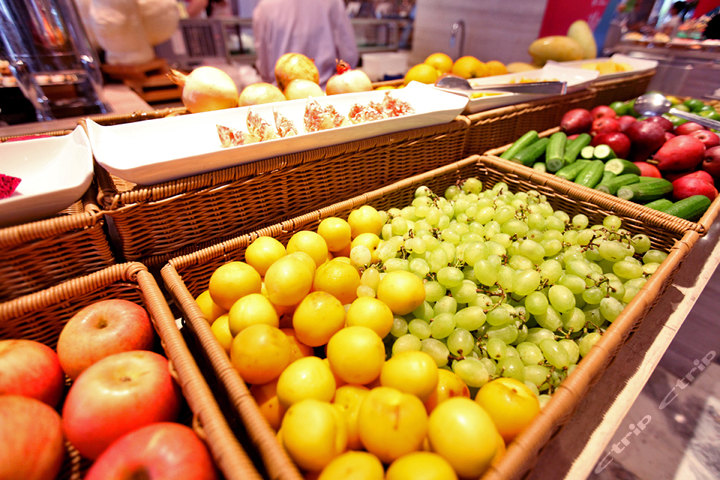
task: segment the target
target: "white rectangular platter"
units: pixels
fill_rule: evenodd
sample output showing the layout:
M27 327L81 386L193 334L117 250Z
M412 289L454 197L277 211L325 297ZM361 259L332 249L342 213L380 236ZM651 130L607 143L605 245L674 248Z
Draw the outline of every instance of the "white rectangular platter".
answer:
M586 88L592 81L598 77L598 72L590 70L556 64L549 64L539 69L509 74L478 78L468 80L473 87L477 86L503 84L514 84L524 81L540 82L545 81L565 81L567 86L567 94ZM475 113L486 110L540 99L547 96L542 94L529 94L508 93L500 95L495 95L469 99L465 113Z
M11 196L0 200L0 226L4 227L20 223L36 220L56 214L80 199L87 190L93 178L93 159L89 140L84 130L78 126L69 135L0 143L0 173L20 178L21 182Z
M448 123L465 109L469 98L438 90L428 85L413 82L406 87L389 91L393 97L407 102L414 108L414 113L402 116L307 133L304 129L303 117L308 100L302 99L179 116L111 126L102 126L88 119L86 123L93 153L97 162L110 173L132 183L149 185L272 157L371 137L416 128ZM274 126L273 111L278 112L293 122L299 135L226 148L222 148L217 131L217 124L247 132L246 119L250 109ZM381 101L387 91L377 90L367 92L318 97L314 99L321 105L332 104L341 115L345 115L353 105Z
M609 57L603 57L590 60L582 60L567 62L548 62L548 64L552 64L583 69L584 64L610 60L617 63L624 63L629 65L631 69L626 71L599 75L596 81L603 81L636 74L641 72L645 72L653 69L657 67L658 61L639 58L627 55L617 53Z

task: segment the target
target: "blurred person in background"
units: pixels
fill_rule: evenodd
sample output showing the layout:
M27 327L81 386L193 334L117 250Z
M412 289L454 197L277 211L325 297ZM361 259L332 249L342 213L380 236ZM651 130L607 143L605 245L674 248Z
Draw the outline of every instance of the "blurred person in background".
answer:
M683 15L687 6L685 2L681 1L677 1L672 4L669 11L669 19L661 25L658 31L664 33L673 38L677 33L678 29L683 22Z
M341 58L353 68L357 67L359 56L354 31L342 0L261 0L253 11L252 24L257 57L256 66L263 80L269 83L275 83L274 68L278 59L285 53L301 53L314 60L319 72L320 85L324 87L325 83L336 71L336 61Z

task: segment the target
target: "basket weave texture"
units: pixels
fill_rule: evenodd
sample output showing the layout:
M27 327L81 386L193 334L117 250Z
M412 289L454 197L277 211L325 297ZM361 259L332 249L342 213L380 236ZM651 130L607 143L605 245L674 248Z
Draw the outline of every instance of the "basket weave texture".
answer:
M400 132L272 158L150 186L132 185L99 169L97 176L99 187L98 201L112 226L111 233L119 253L125 261L141 261L149 267L162 266L167 260L183 251L196 250L219 240L226 239L270 225L425 171L453 162L462 157L468 121L466 117L459 117L446 124Z
M368 203L381 210L409 204L418 186L426 186L440 194L448 187L471 176L479 178L488 188L498 182L505 182L513 192L535 190L544 194L555 209L562 209L571 216L580 213L587 215L592 223L599 223L609 214L618 215L631 233L648 233L646 225L623 213L603 208L585 201L571 188L559 192L509 168L501 168L479 156L472 156L458 162L406 179L376 190L275 225L218 244L193 253L171 259L161 271L164 283L181 310L193 334L197 337L217 376L226 386L237 414L245 423L274 478L298 479L296 468L285 456L271 429L262 417L243 380L232 366L227 355L214 337L194 298L207 288L210 276L217 267L231 260L243 260L245 250L255 238L265 235L274 237L284 243L297 231L306 229L315 230L322 219L331 216L346 217L352 209ZM614 322L592 351L566 380L533 424L510 445L505 456L485 474L486 478L518 478L530 469L539 451L551 436L556 433L571 414L585 392L609 363L637 324L671 281L672 275L699 237L696 231L683 233L656 226L650 237L654 247L669 252L669 256L641 291Z
M89 275L77 277L46 289L0 304L0 339L27 339L40 342L54 349L61 331L67 321L83 307L93 302L110 298L126 299L143 306L148 312L157 333L164 352L170 362L173 375L181 388L188 407L188 421L208 446L219 470L226 479L258 479L262 477L249 457L242 448L227 422L175 323L175 319L157 283L145 266L139 263L117 264ZM58 479L81 480L91 462L81 457L77 451L68 443L65 461Z
M0 229L0 302L38 291L70 278L100 270L116 263L104 227L105 223L104 216L95 202L92 185L83 198L51 218L12 226Z

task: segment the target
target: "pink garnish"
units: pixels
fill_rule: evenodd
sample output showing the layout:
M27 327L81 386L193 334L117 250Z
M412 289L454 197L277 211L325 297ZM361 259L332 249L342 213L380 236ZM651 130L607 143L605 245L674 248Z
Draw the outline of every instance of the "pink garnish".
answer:
M11 196L14 192L21 181L21 179L19 178L3 174L0 174L0 200Z

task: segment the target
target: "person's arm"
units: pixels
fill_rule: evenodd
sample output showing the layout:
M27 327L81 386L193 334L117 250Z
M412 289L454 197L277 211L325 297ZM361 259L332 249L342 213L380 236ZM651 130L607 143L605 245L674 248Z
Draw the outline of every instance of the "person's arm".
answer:
M332 3L330 14L331 24L333 27L333 34L335 46L338 57L348 63L353 69L358 65L359 57L354 31L350 19L345 10L344 5L342 0L338 0Z
M206 8L208 4L208 0L188 0L186 4L186 10L190 18L194 18L201 14Z

